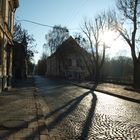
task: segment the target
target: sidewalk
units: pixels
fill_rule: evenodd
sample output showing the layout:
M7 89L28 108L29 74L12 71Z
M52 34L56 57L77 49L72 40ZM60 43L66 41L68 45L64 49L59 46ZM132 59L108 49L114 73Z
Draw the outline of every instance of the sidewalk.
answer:
M28 78L28 79L21 82L22 81L17 81L16 86L17 87L13 88L9 91L2 92L2 94L0 94L0 140L49 140L49 137L48 132L45 126L45 123L42 108L41 102L38 96L37 91L34 85L34 82L33 78ZM43 131L39 130L43 128Z
M126 89L130 89L130 87L122 85L113 84L109 83L101 83L103 84L99 84L96 89L95 91L102 92L106 94L107 94L120 98L130 101L138 103L140 103L140 93L135 91L128 90ZM90 82L80 82L82 83L75 82L71 82L74 84L81 87L89 89L92 88L93 84Z

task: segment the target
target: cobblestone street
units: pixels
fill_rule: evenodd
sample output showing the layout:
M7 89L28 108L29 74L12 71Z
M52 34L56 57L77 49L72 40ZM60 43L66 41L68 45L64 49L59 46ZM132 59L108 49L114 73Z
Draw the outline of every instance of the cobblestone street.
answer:
M49 132L51 139L60 140L74 140L78 139L83 140L104 140L108 139L124 140L128 139L133 140L140 140L140 108L139 104L108 95L98 92L93 93L86 89L71 85L63 81L55 81L37 77L35 79L38 88L38 92L45 102L48 109L44 113L45 118L46 122L46 126Z
M95 140L110 140L114 139L119 140L140 140L140 108L139 103L129 101L98 92L94 92L94 93L87 89L82 88L73 85L65 81L51 80L37 76L35 78L35 85L32 77L22 82L17 82L17 87L5 92L0 95L0 140Z

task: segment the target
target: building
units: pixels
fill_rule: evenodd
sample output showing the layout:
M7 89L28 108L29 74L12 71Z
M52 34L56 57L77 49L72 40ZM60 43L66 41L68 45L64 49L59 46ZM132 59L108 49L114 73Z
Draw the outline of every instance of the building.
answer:
M25 34L24 35L22 42L20 43L14 41L13 54L13 62L12 66L13 80L20 79L26 79L27 77L27 59L26 61L27 56L26 58L27 52L27 42Z
M17 0L0 0L0 90L8 89L11 85L12 69L12 47L13 49L12 35L13 31L14 17L15 12L19 5L19 1Z
M85 79L88 75L85 64L83 60L81 52L82 53L84 50L79 45L76 41L76 40L71 37L70 37L65 41L57 48L56 52L49 57L47 59L47 69L46 74L47 76L63 78L73 80L81 80Z

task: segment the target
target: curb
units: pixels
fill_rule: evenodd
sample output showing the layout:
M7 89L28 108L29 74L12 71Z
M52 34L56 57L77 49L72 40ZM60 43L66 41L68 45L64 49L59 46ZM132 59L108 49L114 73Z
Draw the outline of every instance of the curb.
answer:
M35 102L36 113L38 126L38 131L40 138L40 140L44 140L42 139L46 140L50 140L50 136L47 128L46 127L44 116L44 113L43 112L41 103L39 101L40 96L39 96L37 88L36 87L33 94Z
M140 100L132 98L125 96L115 94L108 91L101 90L99 89L95 89L95 91L104 93L105 94L106 94L119 98L133 102L138 103L140 104ZM82 88L89 89L90 89L90 87L84 86L82 86L78 84L71 82L72 84Z

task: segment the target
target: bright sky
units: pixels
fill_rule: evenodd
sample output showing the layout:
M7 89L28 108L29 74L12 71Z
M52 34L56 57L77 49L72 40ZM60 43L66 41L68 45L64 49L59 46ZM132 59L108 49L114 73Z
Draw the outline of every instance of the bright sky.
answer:
M20 0L20 5L16 12L16 19L22 20L23 19L30 20L36 22L53 26L55 25L59 25L66 26L70 31L71 35L76 32L80 32L77 30L72 30L79 28L82 23L84 18L86 17L92 19L98 14L110 8L113 8L115 4L115 0ZM28 30L29 34L33 34L37 44L36 50L38 51L38 54L35 54L35 62L37 63L38 59L40 58L43 51L43 44L46 43L45 38L45 36L51 28L47 27L44 27L30 23L22 21L21 23L23 27L24 28ZM108 40L112 35L107 34L108 38L106 38L106 41L107 39L110 45L114 46L107 50L109 51L111 55L115 55L119 51L117 50L122 49L122 53L126 54L126 51L128 55L130 51L121 46L123 45L120 46L120 41L116 43L113 41Z

